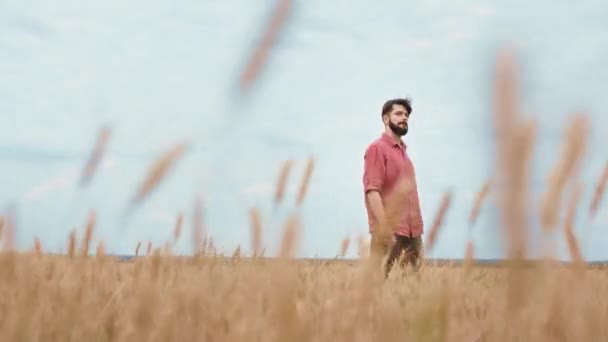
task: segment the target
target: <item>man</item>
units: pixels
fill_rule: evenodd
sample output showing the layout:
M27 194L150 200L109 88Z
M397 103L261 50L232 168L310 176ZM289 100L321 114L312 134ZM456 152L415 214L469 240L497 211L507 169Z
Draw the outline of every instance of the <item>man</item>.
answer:
M408 123L412 112L411 100L407 98L389 99L382 107L381 115L384 126L384 133L367 147L364 158L364 165L363 182L369 227L372 238L371 245L371 253L377 256L388 256L385 267L385 277L387 277L395 261L403 255L401 266L405 266L408 261L416 271L419 267L422 255L422 245L423 224L414 169L412 162L407 153L407 146L401 138L406 135L409 127ZM384 216L388 200L402 181L409 182L410 189L404 197L398 199L397 217L392 218ZM392 222L386 231L382 231L382 226Z

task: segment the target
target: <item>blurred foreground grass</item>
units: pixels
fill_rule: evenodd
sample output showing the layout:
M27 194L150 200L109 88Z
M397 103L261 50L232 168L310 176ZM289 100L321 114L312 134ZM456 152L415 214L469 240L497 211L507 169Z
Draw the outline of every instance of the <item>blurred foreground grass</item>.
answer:
M419 273L398 269L385 281L370 274L364 262L274 260L203 258L177 258L158 254L123 262L110 257L75 257L22 255L2 253L0 266L0 340L5 341L515 341L598 341L608 339L608 274L602 268L585 270L555 264L520 269L533 285L526 290L526 300L516 315L509 317L508 296L508 268L477 266L441 266L425 264Z

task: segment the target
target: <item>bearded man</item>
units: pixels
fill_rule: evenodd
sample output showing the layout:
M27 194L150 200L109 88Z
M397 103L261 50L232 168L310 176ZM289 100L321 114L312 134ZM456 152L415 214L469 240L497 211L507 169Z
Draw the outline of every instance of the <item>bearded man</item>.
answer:
M401 265L405 266L409 262L416 271L420 268L423 246L422 237L424 226L422 218L414 167L412 162L407 153L407 146L402 138L408 133L409 123L412 111L411 100L407 98L399 98L386 101L381 109L381 116L384 126L384 130L381 135L367 147L364 157L363 183L365 202L371 239L371 253L375 255L388 256L385 267L385 277L387 277L395 261L401 257ZM399 202L398 217L390 221L396 224L387 231L381 231L381 226L386 223L385 210L388 200L402 180L408 182L410 187L405 197Z

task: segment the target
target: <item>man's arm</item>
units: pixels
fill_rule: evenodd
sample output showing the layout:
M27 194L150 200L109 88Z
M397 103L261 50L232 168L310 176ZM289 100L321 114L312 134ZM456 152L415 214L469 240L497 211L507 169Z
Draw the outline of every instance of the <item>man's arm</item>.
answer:
M366 192L366 196L369 202L372 213L375 219L376 219L377 227L379 229L384 220L384 207L380 195L379 191L375 190L371 190Z
M380 224L384 219L384 208L380 193L384 182L385 174L385 166L384 157L379 148L375 145L370 145L365 153L364 160L364 172L363 179L365 195L370 204L370 208L377 224Z

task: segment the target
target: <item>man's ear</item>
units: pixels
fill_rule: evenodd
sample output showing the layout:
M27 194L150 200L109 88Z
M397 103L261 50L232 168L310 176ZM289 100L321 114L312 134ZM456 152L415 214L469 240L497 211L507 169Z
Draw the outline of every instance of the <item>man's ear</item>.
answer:
M388 115L383 115L382 118L382 120L385 125L388 124Z

